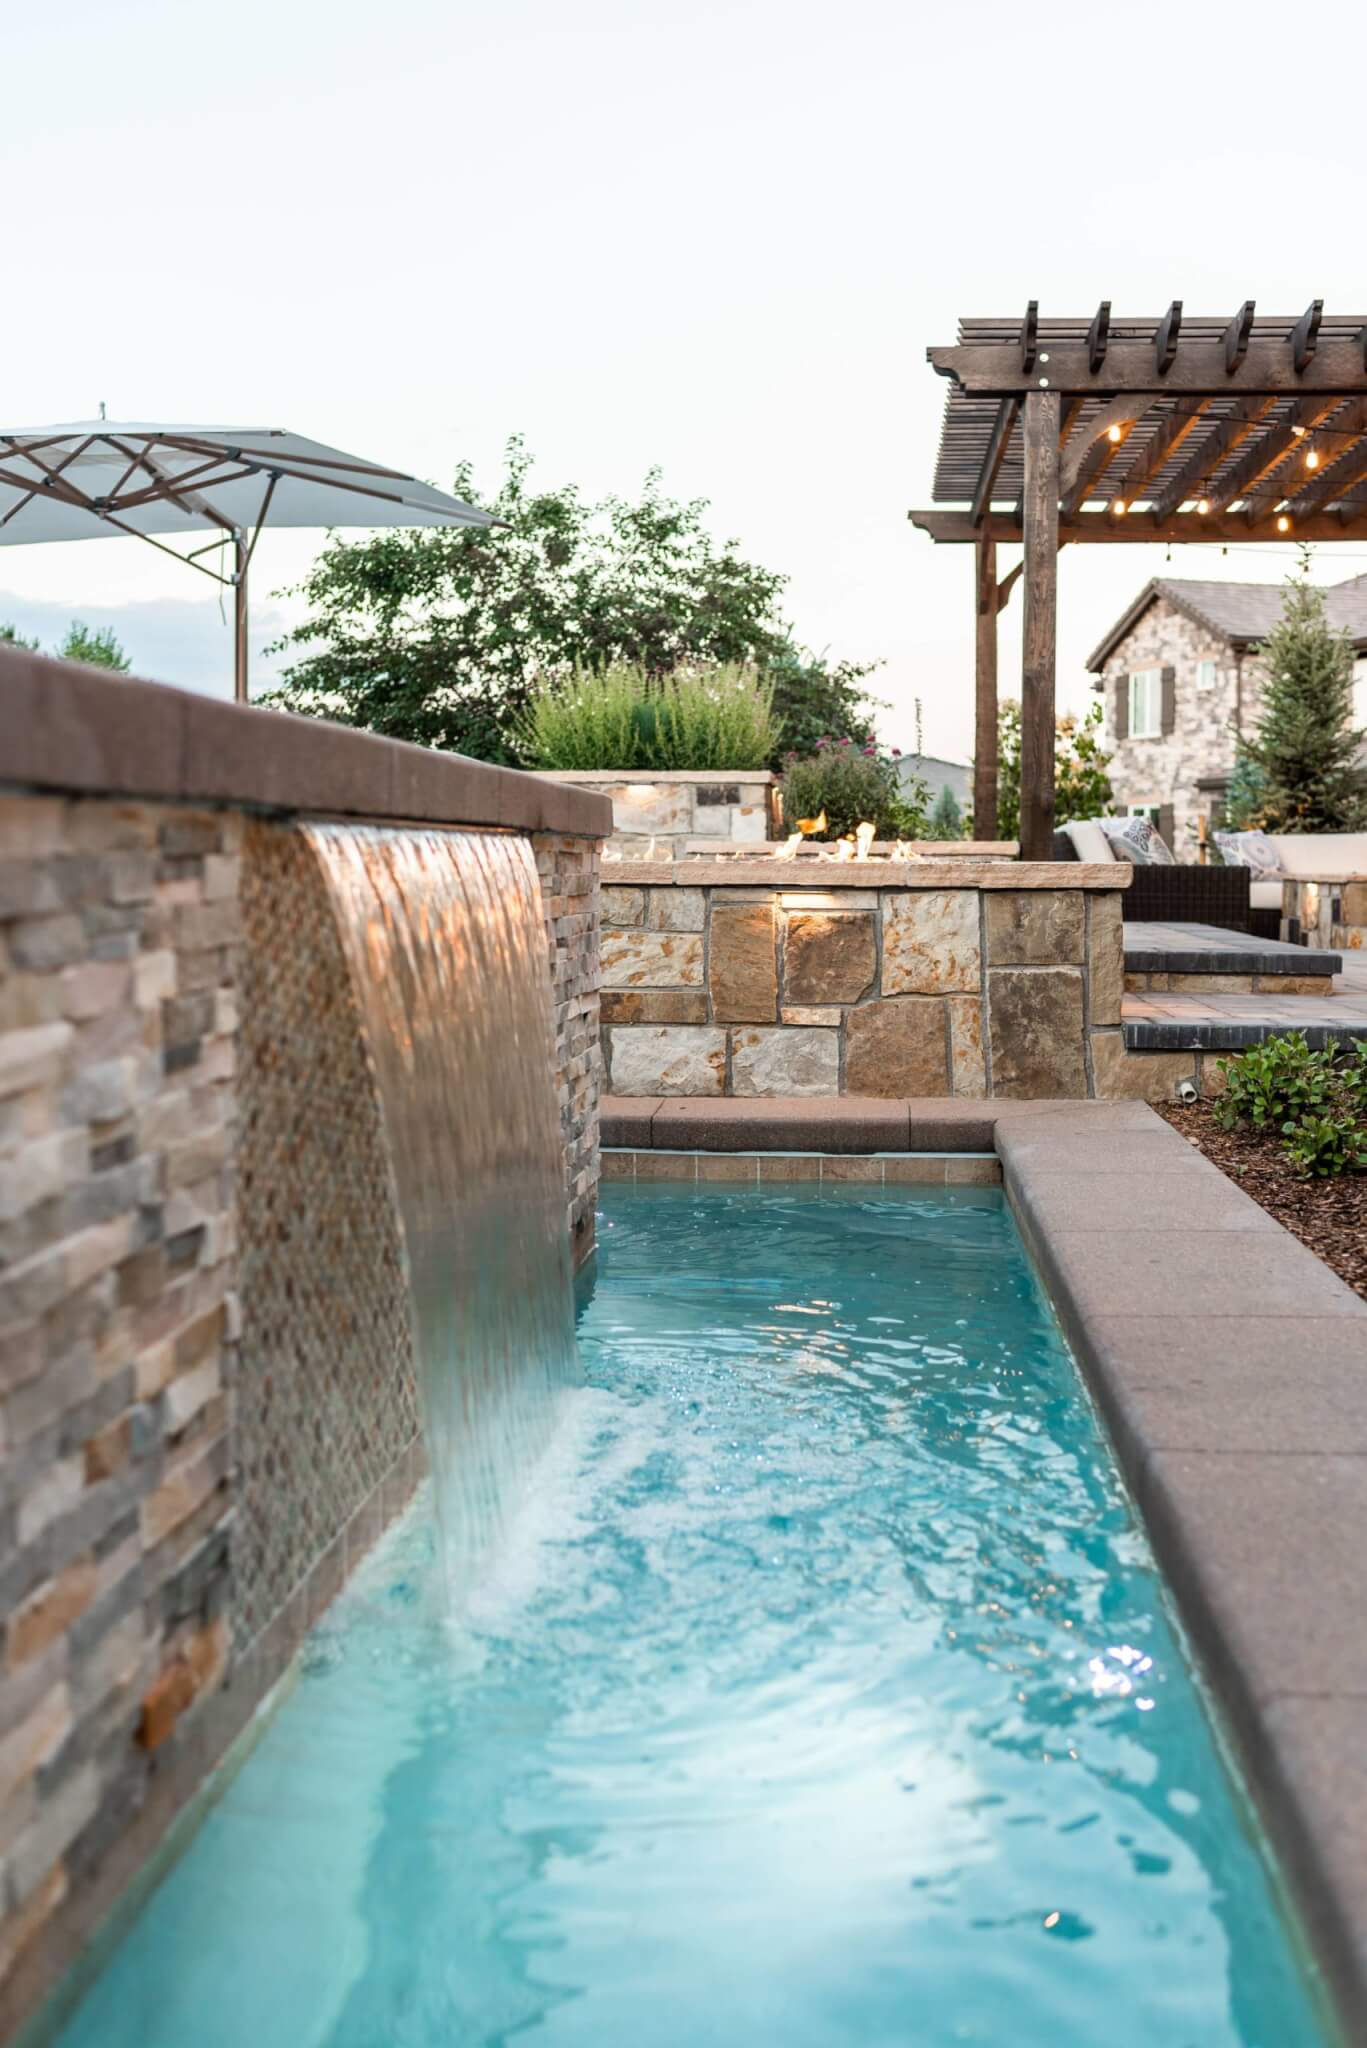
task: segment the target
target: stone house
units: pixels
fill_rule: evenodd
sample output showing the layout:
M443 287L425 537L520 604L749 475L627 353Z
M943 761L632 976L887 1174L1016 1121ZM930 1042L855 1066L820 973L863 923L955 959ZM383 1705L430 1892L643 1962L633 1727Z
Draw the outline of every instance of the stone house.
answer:
M1105 705L1105 733L1117 810L1150 815L1180 861L1194 859L1202 821L1217 822L1234 760L1236 734L1255 723L1260 709L1263 674L1257 655L1262 641L1281 616L1284 588L1281 583L1237 583L1153 578L1093 652L1087 663ZM1367 720L1367 578L1359 575L1326 592L1330 625L1348 630L1358 653L1358 719Z

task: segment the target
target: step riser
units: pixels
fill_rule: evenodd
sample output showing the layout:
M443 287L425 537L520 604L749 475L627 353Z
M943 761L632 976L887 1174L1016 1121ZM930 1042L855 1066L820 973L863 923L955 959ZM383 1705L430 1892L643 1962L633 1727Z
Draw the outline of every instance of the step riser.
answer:
M1127 970L1124 980L1125 992L1135 994L1160 993L1250 994L1263 993L1280 996L1306 996L1325 998L1336 993L1334 976L1321 974L1291 974L1200 972L1132 972Z

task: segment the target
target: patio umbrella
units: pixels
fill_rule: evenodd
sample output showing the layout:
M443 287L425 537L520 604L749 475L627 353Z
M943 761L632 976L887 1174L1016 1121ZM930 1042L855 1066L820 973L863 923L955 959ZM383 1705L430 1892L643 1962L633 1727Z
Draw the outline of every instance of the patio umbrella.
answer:
M235 597L235 696L247 699L247 575L262 527L415 527L498 524L491 515L400 472L282 430L122 423L100 420L0 433L0 545L134 536L233 589ZM153 536L207 532L220 537L183 554ZM226 574L203 561L226 542L233 547L233 569Z

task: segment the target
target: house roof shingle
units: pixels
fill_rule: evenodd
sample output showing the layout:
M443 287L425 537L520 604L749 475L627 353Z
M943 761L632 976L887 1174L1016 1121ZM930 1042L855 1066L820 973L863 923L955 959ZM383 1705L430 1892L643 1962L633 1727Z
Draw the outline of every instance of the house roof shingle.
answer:
M1106 660L1156 599L1164 598L1187 616L1225 639L1240 651L1258 645L1281 617L1285 590L1282 584L1215 582L1154 577L1086 661L1089 671L1099 674ZM1356 647L1367 651L1367 574L1326 589L1326 616L1331 627L1348 631Z

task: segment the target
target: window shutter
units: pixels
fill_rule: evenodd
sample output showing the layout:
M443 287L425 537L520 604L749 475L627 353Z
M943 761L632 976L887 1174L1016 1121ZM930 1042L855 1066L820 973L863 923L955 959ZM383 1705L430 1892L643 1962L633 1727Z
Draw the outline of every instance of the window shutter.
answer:
M1115 739L1120 742L1128 738L1129 730L1130 679L1127 674L1116 679L1114 687L1114 717Z
M1174 845L1175 829L1175 818L1174 807L1170 804L1159 806L1157 826L1159 834L1170 850L1177 853Z
M1161 705L1161 731L1164 737L1172 734L1175 729L1176 718L1175 701L1175 690L1176 672L1175 667L1165 666L1161 673L1162 700Z

